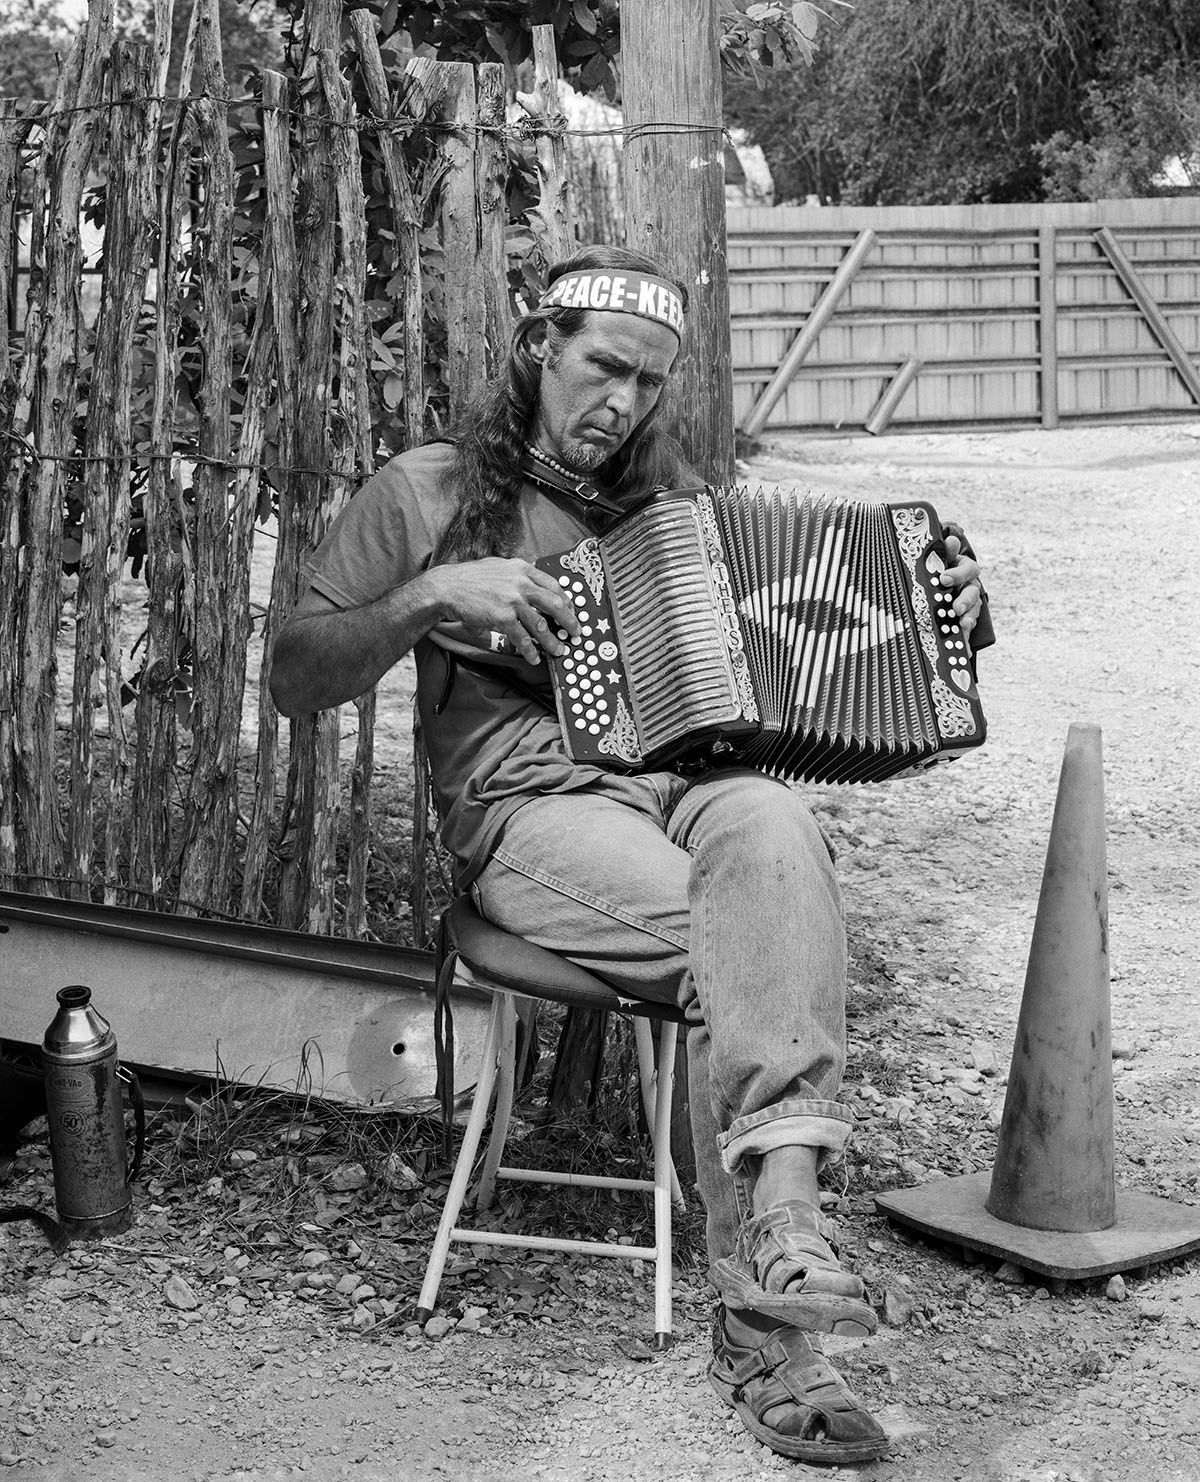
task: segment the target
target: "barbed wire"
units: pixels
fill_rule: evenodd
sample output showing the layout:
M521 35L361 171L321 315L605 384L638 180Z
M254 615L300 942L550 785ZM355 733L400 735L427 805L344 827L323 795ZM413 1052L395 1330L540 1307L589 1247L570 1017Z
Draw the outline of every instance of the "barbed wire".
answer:
M163 94L135 94L96 103L59 108L41 107L34 113L12 115L4 122L38 127L57 119L155 103L186 108L198 102L214 102L226 109L250 108L256 111L276 113L309 125L316 124L360 133L373 131L381 135L396 133L467 134L484 135L522 142L540 137L619 138L626 142L640 136L720 134L727 143L732 143L731 131L722 123L695 123L684 120L654 120L637 123L585 128L550 122L535 115L502 124L410 119L358 112L349 120L326 114L312 114L291 106L267 104L255 94L230 99L209 93L196 93L183 96Z
M75 466L98 465L115 466L127 463L178 462L215 467L229 471L243 471L278 474L287 477L298 475L345 478L367 477L366 471L359 469L340 470L329 466L317 468L291 464L246 461L233 458L221 458L192 451L178 450L166 451L140 450L126 454L99 455L80 453L48 453L36 448L22 435L10 429L0 429L0 434L11 444L15 444L30 462L67 464Z

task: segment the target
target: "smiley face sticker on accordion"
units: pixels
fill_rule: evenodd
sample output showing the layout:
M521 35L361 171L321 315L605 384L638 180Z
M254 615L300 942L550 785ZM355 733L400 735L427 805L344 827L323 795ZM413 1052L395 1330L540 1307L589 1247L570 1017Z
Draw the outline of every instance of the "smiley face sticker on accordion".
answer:
M880 781L956 757L984 742L986 729L967 642L952 612L953 592L937 580L947 561L936 512L925 502L890 504L801 494L787 489L712 488L665 492L603 534L536 564L556 579L575 606L583 630L566 655L549 663L566 745L573 759L633 771L691 760L733 760L785 779L818 782Z

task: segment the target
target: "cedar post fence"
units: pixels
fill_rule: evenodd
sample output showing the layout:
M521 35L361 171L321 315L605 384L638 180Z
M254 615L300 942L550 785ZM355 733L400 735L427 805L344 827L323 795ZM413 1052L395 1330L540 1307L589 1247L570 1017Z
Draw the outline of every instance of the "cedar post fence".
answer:
M368 922L374 699L282 728L268 695L270 641L297 598L307 555L376 461L422 439L431 421L457 410L504 355L510 330L505 257L507 147L514 137L554 160L536 126L507 127L502 67L427 60L385 65L370 12L353 11L344 50L340 0L306 0L296 75L264 69L258 87L234 99L224 74L217 0L195 0L177 95L164 99L171 3L158 0L152 43L114 41L113 0L94 0L51 103L0 99L0 533L0 888L276 923L317 932L410 934L402 920ZM424 785L418 786L413 936L422 945L429 928L425 855L431 851ZM431 243L446 305L444 356L425 353ZM269 609L251 611L251 562L275 536ZM85 195L98 178L104 187L103 241L83 244ZM543 168L543 189L559 193L547 217L561 224L564 181ZM256 690L247 684L249 653L262 656ZM27 258L17 257L17 222L27 226ZM342 756L342 730L356 730L352 753Z

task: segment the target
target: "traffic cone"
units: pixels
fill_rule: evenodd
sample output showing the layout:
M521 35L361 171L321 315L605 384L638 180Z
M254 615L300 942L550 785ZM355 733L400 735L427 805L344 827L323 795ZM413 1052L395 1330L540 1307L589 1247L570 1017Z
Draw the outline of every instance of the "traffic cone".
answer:
M1115 1185L1106 865L1101 735L1095 724L1071 724L1068 733L1027 968L993 1173L938 1179L921 1186L877 1195L876 1206L890 1218L930 1236L1002 1258L1039 1274L1066 1279L1093 1277L1174 1257L1200 1246L1200 1211L1151 1195L1119 1190Z
M984 1207L999 1219L1038 1230L1095 1231L1110 1228L1116 1221L1105 832L1100 728L1077 724L1070 727L1059 782L990 1188Z

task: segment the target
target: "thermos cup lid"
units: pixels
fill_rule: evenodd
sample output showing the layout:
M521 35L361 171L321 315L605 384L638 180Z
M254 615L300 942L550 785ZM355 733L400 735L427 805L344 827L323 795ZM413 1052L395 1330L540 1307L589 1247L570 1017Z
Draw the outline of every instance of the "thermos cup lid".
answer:
M70 985L59 990L56 996L60 1007L46 1032L43 1048L58 1057L71 1058L92 1054L112 1041L112 1032L108 1023L91 1004L91 989L83 985Z

